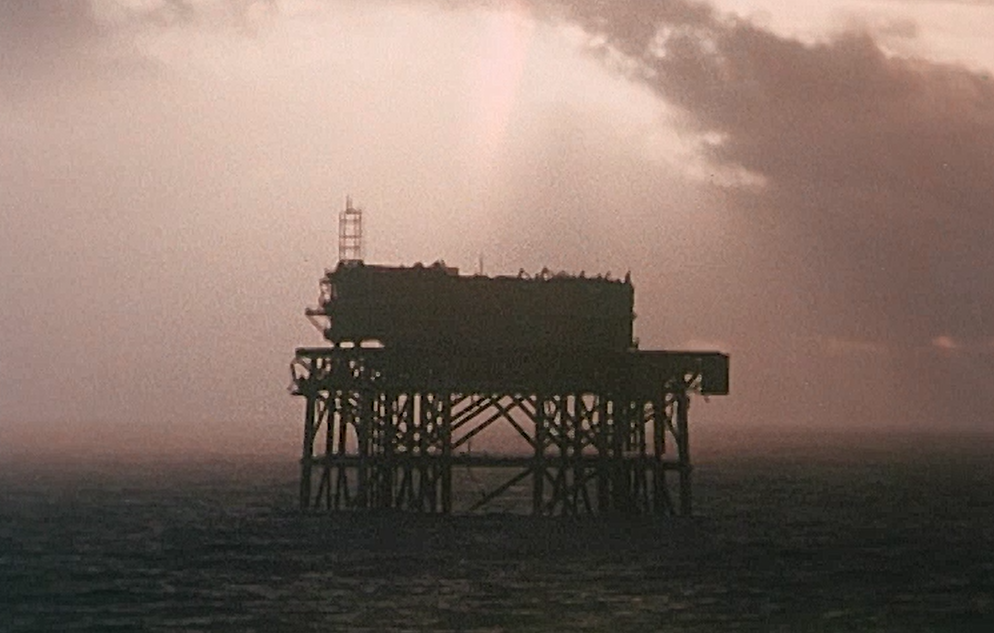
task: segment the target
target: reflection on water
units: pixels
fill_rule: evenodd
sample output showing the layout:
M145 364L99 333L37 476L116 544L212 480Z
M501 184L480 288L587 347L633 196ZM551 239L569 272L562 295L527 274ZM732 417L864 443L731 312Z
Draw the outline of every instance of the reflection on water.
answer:
M989 630L994 618L994 466L980 455L882 461L826 460L813 465L785 459L721 460L697 468L695 486L699 518L667 522L534 520L523 516L489 515L448 520L429 517L365 516L300 517L293 510L297 483L287 466L221 466L163 471L141 478L137 470L45 479L7 472L0 486L0 630L19 631L229 631L674 631L757 630L876 631ZM523 491L499 510L528 508L527 491ZM488 474L475 473L472 478L486 486ZM479 494L468 482L466 495Z

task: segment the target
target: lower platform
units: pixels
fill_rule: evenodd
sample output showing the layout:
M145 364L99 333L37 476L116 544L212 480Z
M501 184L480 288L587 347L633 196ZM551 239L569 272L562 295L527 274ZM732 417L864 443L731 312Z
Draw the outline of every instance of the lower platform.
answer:
M302 348L293 363L293 392L306 400L301 466L300 506L306 510L396 510L441 514L482 512L502 497L527 488L532 515L690 515L692 507L688 410L691 393L723 393L727 391L727 356L710 353L634 353L590 356L512 354L505 357L465 357L449 363L450 357L359 348ZM456 472L502 468L506 475L468 505L457 504L459 479ZM510 435L518 443L515 452L472 453L472 441L506 443Z

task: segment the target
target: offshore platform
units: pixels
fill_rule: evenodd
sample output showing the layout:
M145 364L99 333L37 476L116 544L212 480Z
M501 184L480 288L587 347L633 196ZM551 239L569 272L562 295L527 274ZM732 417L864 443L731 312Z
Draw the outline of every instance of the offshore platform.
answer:
M305 399L299 506L304 510L389 509L430 513L476 512L511 490L529 489L532 514L635 514L690 515L692 511L691 466L688 413L691 394L726 395L729 387L729 356L713 351L639 351L633 337L634 291L629 275L624 280L547 273L511 276L464 275L440 262L429 266L393 267L365 264L362 252L362 212L348 200L339 217L339 263L321 279L318 305L305 311L330 345L298 348L291 365L292 393ZM454 470L499 468L509 475L465 507L453 507ZM495 425L504 425L521 438L524 450L505 454L467 451L474 437Z

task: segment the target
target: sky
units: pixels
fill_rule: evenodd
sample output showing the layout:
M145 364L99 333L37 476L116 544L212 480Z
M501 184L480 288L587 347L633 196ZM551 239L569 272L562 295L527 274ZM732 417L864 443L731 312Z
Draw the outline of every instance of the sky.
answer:
M643 349L716 349L732 355L732 395L695 404L691 415L701 441L771 430L807 434L859 429L967 434L990 432L994 404L994 202L994 2L883 0L723 0L710 4L629 0L437 1L233 0L6 0L0 4L0 457L101 454L214 453L294 454L299 448L303 403L287 394L293 348L322 342L302 313L317 297L319 276L336 262L337 214L349 194L365 209L366 261L391 265L433 261L494 274L548 269L632 275L636 290L636 333Z

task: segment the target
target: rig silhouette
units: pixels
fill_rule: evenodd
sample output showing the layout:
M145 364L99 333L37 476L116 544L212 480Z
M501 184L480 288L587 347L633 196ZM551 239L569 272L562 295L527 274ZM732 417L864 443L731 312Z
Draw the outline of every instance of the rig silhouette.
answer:
M533 514L692 514L692 497L688 411L691 394L727 395L729 384L729 356L716 352L639 350L633 338L634 288L628 275L624 280L556 274L505 276L464 275L440 262L429 266L389 267L363 263L362 214L348 198L339 223L339 263L321 278L319 304L305 312L331 345L298 348L291 366L293 394L306 399L300 483L300 507L305 510L391 509L431 513L476 512L513 488L530 487ZM453 508L453 473L455 468L504 468L511 476L464 508ZM526 442L527 454L476 454L466 450L474 437L495 424L507 424Z

